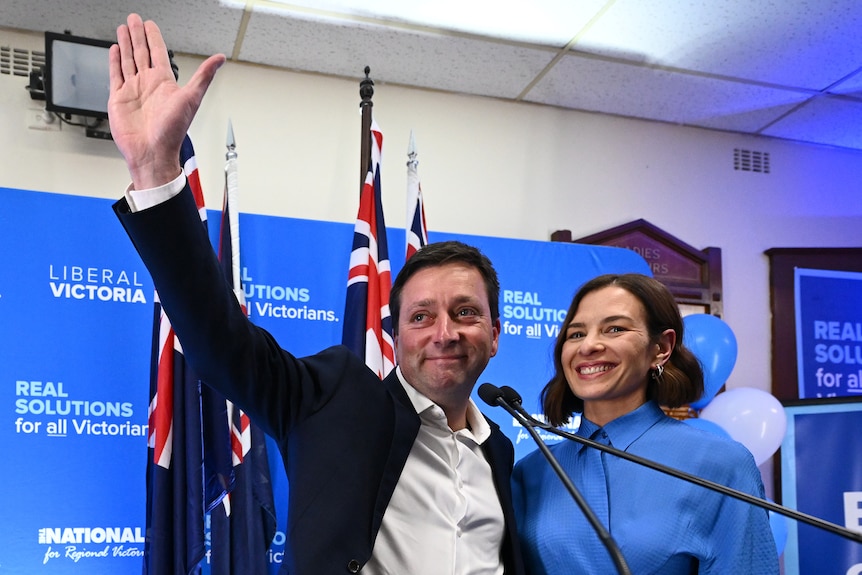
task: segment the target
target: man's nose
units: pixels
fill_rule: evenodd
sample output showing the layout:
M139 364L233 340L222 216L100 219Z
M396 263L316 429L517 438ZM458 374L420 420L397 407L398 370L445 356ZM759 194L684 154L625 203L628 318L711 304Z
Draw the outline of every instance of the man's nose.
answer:
M436 333L438 341L446 343L457 338L457 328L455 320L448 315L442 314L438 317L436 324Z

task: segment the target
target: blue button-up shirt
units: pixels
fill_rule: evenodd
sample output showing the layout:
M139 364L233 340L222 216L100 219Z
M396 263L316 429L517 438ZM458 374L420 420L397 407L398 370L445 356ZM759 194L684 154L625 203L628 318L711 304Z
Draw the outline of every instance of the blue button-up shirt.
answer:
M553 453L591 506L607 509L603 523L617 543L633 575L663 574L762 575L779 574L777 553L766 510L569 440L551 446ZM616 568L588 522L541 453L533 452L518 462L513 475L515 512L529 574L534 575L615 574ZM750 452L741 444L667 417L656 403L650 402L602 427L583 418L577 435L596 439L620 449L709 480L763 498L764 490L760 474Z

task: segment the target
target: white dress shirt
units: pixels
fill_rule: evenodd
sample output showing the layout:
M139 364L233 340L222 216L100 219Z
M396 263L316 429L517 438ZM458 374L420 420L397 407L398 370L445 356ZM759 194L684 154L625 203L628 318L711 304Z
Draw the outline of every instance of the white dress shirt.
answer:
M363 575L501 575L504 569L500 554L504 533L504 518L498 495L494 486L492 471L481 449L481 444L491 435L490 427L474 403L470 401L467 413L468 428L453 432L442 409L405 382L400 368L396 368L398 377L421 419L420 429L382 521L371 559L362 570Z

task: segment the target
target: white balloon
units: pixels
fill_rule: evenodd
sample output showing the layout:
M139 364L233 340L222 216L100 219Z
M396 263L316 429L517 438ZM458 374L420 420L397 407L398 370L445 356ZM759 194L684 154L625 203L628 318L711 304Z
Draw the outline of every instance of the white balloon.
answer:
M718 394L700 411L700 417L718 424L735 440L743 444L752 454L758 466L768 460L779 448L785 436L787 422L783 406L774 396L762 390L746 387L738 387Z

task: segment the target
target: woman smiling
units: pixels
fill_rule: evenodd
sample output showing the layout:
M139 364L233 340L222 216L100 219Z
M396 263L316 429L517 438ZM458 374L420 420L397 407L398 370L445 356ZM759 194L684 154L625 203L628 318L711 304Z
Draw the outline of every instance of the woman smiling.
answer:
M543 409L551 425L565 424L575 412L582 413L578 434L717 483L764 498L764 487L752 455L739 443L687 425L665 415L660 406L678 407L698 400L703 392L703 372L694 354L683 345L683 322L672 295L661 282L640 274L602 275L584 284L574 298L555 344L554 356L555 374L542 392ZM553 453L617 543L633 574L778 574L777 552L765 510L572 441L552 445ZM515 507L528 570L533 575L609 574L616 571L608 552L541 454L533 452L518 463L513 476Z

